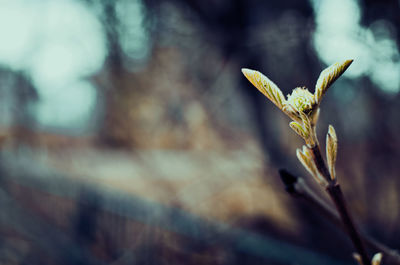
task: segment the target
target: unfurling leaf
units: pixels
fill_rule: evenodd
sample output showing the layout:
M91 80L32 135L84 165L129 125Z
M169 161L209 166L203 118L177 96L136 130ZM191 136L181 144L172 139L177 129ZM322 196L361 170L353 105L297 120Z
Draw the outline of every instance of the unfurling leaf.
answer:
M326 92L329 87L343 74L353 61L354 60L346 60L346 61L338 63L336 63L330 66L321 72L316 84L314 96L317 103L318 104L320 103L323 96Z
M297 157L302 164L309 172L312 175L316 174L316 168L312 161L311 157L309 157L304 153L303 153L301 149L297 149L296 152Z
M291 128L299 135L304 139L307 139L309 135L308 134L308 133L303 127L300 123L293 121L289 123L290 128Z
M310 120L307 114L306 114L302 112L300 112L300 116L302 120L304 129L309 135L311 131L311 129L312 129Z
M283 94L276 84L266 77L266 76L259 72L254 70L244 68L243 67L242 72L249 81L261 92L278 107L282 109L286 102L285 98Z
M328 134L327 132L326 141L326 152L327 162L331 178L333 181L336 177L335 169L335 165L337 154L337 138L335 130L333 126L329 124Z
M363 265L361 256L357 253L353 253L353 258L357 261L359 265Z
M313 177L315 178L318 183L324 187L328 187L328 183L325 178L322 177L318 171L311 151L307 146L303 146L303 149L297 149L296 152L297 157L302 164Z
M371 262L372 264L373 265L380 265L382 260L383 255L381 254L383 253L376 253L373 257Z
M374 255L371 261L371 265L380 265L382 261L383 256L382 253L379 252ZM357 253L353 253L353 257L360 265L364 265L364 263L362 261L361 255L360 255Z
M288 95L287 104L291 105L297 112L310 112L313 108L315 105L315 101L314 96L307 88L303 87L298 87L293 90L291 94Z
M314 147L316 143L315 135L313 126L312 125L310 119L308 115L302 112L299 113L299 114L302 121L302 127L306 133L307 138L305 138L305 140L306 144L310 147Z
M289 104L285 104L282 109L283 112L287 115L293 120L301 123L302 121L297 111Z

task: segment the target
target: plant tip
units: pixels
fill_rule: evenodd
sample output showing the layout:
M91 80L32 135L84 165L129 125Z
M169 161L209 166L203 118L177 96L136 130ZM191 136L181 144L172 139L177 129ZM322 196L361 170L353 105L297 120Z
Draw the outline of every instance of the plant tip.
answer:
M246 68L242 68L241 70L242 72L245 76L251 73L252 71L253 73L253 70Z

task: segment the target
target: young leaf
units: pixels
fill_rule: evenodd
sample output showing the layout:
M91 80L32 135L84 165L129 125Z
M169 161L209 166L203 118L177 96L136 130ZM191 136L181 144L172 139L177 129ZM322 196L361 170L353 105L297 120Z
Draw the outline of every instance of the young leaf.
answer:
M308 137L308 132L304 129L302 125L297 122L293 121L289 123L290 128L291 128L299 135L304 139L307 139Z
M323 96L326 92L329 87L341 76L350 65L353 61L354 60L346 60L346 61L338 63L336 63L330 66L321 72L316 84L314 96L317 103L318 104L320 103Z
M337 138L335 130L333 126L329 124L328 134L327 132L326 141L326 152L327 162L330 173L332 179L333 181L336 177L335 169L335 165L337 154Z
M261 92L279 108L282 109L286 102L285 98L283 94L276 84L274 83L264 75L261 73L257 71L249 69L244 68L243 67L242 72L249 81Z
M361 257L358 253L353 253L353 258L357 261L359 265L363 265Z
M310 174L314 176L316 173L316 168L314 164L312 159L302 152L302 150L298 148L296 151L296 153L297 157L302 164L307 170Z
M309 148L305 146L304 145L302 150L298 149L297 148L296 153L297 157L302 164L321 186L326 187L328 186L328 183L325 178L322 177L318 171L314 160L312 156L312 154Z
M383 253L376 253L373 257L371 262L372 264L373 265L380 265L382 260L383 255L381 254Z

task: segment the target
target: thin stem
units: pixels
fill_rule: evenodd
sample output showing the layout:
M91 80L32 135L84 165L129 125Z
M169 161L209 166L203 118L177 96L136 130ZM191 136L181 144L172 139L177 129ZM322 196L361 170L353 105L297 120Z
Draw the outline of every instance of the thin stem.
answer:
M359 233L348 210L344 197L339 184L333 179L332 179L323 159L320 150L319 145L316 145L312 148L311 148L316 166L319 172L329 181L329 185L326 189L337 209L342 220L344 227L353 243L356 250L361 257L362 261L364 265L370 265L371 263Z
M280 170L279 172L282 179L286 187L287 192L295 198L302 199L308 203L320 213L326 217L329 220L339 227L344 230L345 227L341 220L340 216L336 209L334 208L319 196L310 188L303 178L294 175L285 170ZM390 248L387 246L370 237L361 231L360 232L360 236L367 246L373 249L374 251L383 253L385 258L385 262L389 264L395 264L400 265L400 255L398 251Z
M331 182L332 180L329 172L322 157L319 146L318 144L311 148L312 154L313 152L315 164L318 170L327 181Z
M361 257L363 264L366 265L371 264L367 253L364 245L362 241L359 233L356 227L348 210L345 202L344 197L339 184L327 186L327 190L337 209L340 215L345 228L355 247L358 253Z

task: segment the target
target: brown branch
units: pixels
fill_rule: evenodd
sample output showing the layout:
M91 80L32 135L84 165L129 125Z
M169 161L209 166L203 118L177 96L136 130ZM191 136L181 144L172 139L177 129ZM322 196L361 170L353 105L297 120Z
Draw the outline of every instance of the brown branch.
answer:
M344 230L345 228L336 209L321 198L307 185L303 178L295 176L284 169L279 171L282 180L285 186L287 192L294 197L304 200L314 208L321 214L334 224ZM367 246L377 252L383 253L385 259L385 263L392 264L400 265L400 255L398 251L393 249L370 237L361 231L360 236Z
M318 170L323 176L326 180L330 182L332 181L328 170L322 157L319 146L318 144L311 148L312 153L314 156L314 158L315 164Z
M328 186L326 190L330 196L336 207L340 215L345 229L353 243L358 253L361 257L363 264L366 265L372 264L369 258L362 240L359 232L355 225L349 212L342 192L339 184L336 184Z
M314 156L314 160L318 170L330 183L326 189L329 195L334 203L344 225L345 229L351 240L357 252L361 257L362 263L365 265L371 265L370 259L363 243L360 237L358 230L354 224L353 218L348 210L348 208L339 184L331 177L329 172L322 157L319 146L318 144L311 149Z

